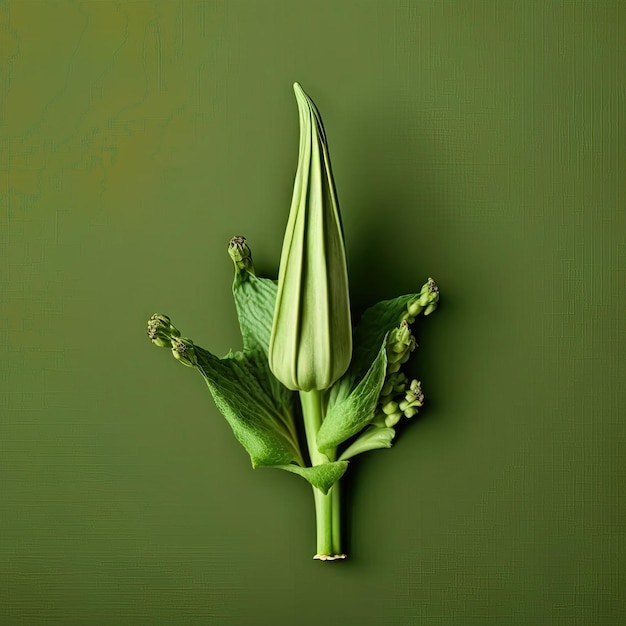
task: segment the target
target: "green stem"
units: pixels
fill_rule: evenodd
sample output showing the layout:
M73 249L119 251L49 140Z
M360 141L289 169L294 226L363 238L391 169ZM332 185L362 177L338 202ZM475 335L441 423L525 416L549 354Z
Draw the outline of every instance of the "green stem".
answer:
M329 461L328 457L324 454L318 451L316 441L317 434L324 418L324 405L322 392L315 390L307 392L299 391L302 408L306 436L311 465L320 465Z
M325 496L318 488L313 488L316 513L317 558L324 560L330 560L341 556L340 533L340 506L339 487L337 482ZM332 461L328 456L322 453L317 449L316 438L325 414L324 398L322 392L314 390L309 392L300 391L304 425L311 465L318 465Z
M341 513L340 490L340 485L338 480L330 490L329 494L331 497L332 520L331 518L333 545L333 554L339 555L342 554L341 547Z

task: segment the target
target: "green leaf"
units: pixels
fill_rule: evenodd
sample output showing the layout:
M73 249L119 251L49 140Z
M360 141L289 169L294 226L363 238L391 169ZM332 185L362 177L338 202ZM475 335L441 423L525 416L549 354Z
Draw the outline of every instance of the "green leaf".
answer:
M349 463L345 460L338 461L322 464L311 467L302 467L295 465L281 465L276 467L299 475L306 479L309 483L321 491L326 494L336 481L340 479L345 472Z
M281 465L293 462L303 463L299 448L289 404L285 402L285 398L275 396L266 385L262 385L260 381L267 380L269 369L265 355L259 351L243 353L239 352L231 352L225 359L221 359L196 345L196 352L199 370L205 379L218 409L229 423L235 436L250 455L253 467Z
M244 351L255 350L260 350L267 356L272 326L277 289L277 283L269 279L259 277L245 270L236 272L233 284L233 292L243 341Z
M342 454L339 460L346 460L364 452L376 449L390 448L396 431L392 428L387 427L369 426Z
M407 311L407 304L416 298L418 294L408 294L389 300L379 302L366 310L362 316L354 331L354 351L353 358L349 372L354 380L358 380L369 367L376 355L385 335L400 324L402 316Z
M386 353L386 336L383 336L382 344L379 348L378 353L367 373L353 391L344 399L333 404L328 411L317 435L317 447L321 452L333 448L361 431L374 417L381 389L384 383L387 362Z
M257 374L257 379L266 392L277 400L281 407L291 414L294 400L293 392L285 387L270 371L267 357L275 305L277 289L276 281L259 277L247 270L236 271L233 286L233 294L243 341L244 353L251 351L258 351L263 355L263 359L258 361Z
M409 303L416 298L418 294L408 294L389 300L381 301L369 308L364 312L354 330L353 337L353 356L349 368L342 378L334 384L329 393L328 410L345 399L355 387L358 381L364 376L378 352L382 341L386 334L399 325Z

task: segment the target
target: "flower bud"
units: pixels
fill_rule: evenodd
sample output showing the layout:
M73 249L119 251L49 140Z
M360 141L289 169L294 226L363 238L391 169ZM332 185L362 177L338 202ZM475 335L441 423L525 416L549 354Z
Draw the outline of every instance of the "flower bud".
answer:
M152 342L159 347L170 347L171 343L171 338L180 336L180 332L172 325L169 317L162 314L155 314L148 320L148 329L147 334Z
M416 380L413 380L410 385L409 389L405 395L405 399L399 403L399 408L407 418L413 417L423 405L424 401L424 397L420 381Z
M194 348L194 344L190 339L182 337L172 339L171 343L173 356L179 361L186 366L193 367L197 365L197 359Z
M437 303L439 299L439 288L433 279L429 278L427 282L422 287L420 292L416 298L408 304L406 314L405 314L409 321L420 313L423 312L425 316L431 314L437 307Z
M385 414L389 415L396 412L397 411L399 407L398 403L394 401L390 401L383 405L382 409Z
M384 422L386 427L392 427L396 425L399 421L401 418L403 414L401 411L397 411L391 414L387 415L386 414L385 420Z
M407 315L406 313L407 319L412 324L411 319L413 319L422 311L424 307L420 303L420 298L419 296L408 305Z
M246 242L245 237L239 236L234 236L229 243L228 252L238 271L248 271L254 274L251 251Z
M401 365L401 364L397 362L395 363L389 363L387 367L387 373L396 373L400 371Z
M417 403L420 407L424 401L424 397L420 381L414 379L410 385L409 391L406 392L406 399L412 403Z
M300 121L300 143L299 158L290 213L281 255L276 303L268 355L271 372L289 389L306 391L327 389L344 374L350 362L352 353L352 335L346 258L338 203L331 168L325 133L320 114L312 101L296 82L294 89L298 105Z
M415 348L417 344L412 334L407 320L403 320L399 327L393 329L389 334L387 341L387 360L390 365L397 364L402 364L408 361L410 354Z

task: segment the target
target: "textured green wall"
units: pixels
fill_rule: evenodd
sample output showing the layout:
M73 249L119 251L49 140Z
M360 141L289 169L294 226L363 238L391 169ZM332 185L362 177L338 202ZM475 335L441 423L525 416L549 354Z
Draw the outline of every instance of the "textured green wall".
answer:
M68 2L0 2L1 160L0 261L0 624L7 625L112 626L218 624L400 624L432 626L616 626L624 617L626 452L625 341L626 209L624 98L626 7L620 1L358 1ZM260 271L275 274L297 158L297 111L291 88L298 79L324 114L344 219L355 308L417 288L431 274L442 287L442 308L421 327L416 365L429 399L428 409L402 432L393 450L368 454L350 470L350 560L337 564L315 563L311 490L298 477L271 470L254 470L215 408L200 377L148 344L144 322L155 310L169 313L188 336L220 354L240 344L230 293L232 267L225 248L232 234L247 235Z

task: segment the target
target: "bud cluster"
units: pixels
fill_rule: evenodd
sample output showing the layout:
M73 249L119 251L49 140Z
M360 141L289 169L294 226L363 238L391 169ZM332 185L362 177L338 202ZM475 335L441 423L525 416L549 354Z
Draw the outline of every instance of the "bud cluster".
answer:
M241 236L235 236L230 241L228 249L228 252L236 267L240 271L248 271L254 273L251 251L247 244L245 237Z
M417 346L414 336L412 334L407 320L402 320L400 326L392 330L388 336L386 349L387 353L387 373L395 373L399 371L402 365L408 361L411 353Z
M402 317L410 324L414 322L417 315L423 312L425 316L429 315L436 310L439 297L439 288L433 279L429 278L427 282L422 287L420 292L407 306L407 310Z
M412 352L418 346L411 332L408 319L404 318L398 327L390 332L387 341L387 375L380 394L379 403L379 413L373 424L389 427L395 426L403 416L409 418L414 416L423 404L424 398L421 388L421 383L417 380L409 380L405 373L400 371L402 365L408 361Z
M193 342L189 339L181 336L180 332L171 322L170 318L162 314L154 314L148 321L148 329L147 334L151 341L158 347L170 347L173 355L176 359L185 365L192 367L198 365Z

